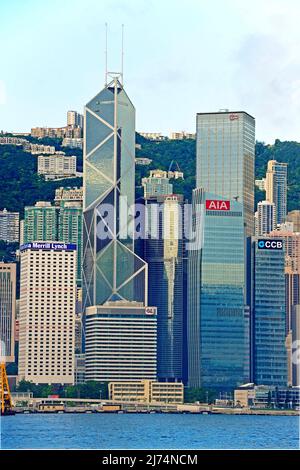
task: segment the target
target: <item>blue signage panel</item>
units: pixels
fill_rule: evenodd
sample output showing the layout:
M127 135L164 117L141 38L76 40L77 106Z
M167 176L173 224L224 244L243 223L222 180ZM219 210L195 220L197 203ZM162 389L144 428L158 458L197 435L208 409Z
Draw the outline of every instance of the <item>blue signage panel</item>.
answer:
M53 250L57 251L68 250L76 250L77 248L76 244L68 244L60 242L32 242L25 244L21 245L20 250L23 251L28 249L39 250L43 250L41 249L48 250Z
M259 239L257 243L258 250L259 249L278 250L282 250L283 248L283 240L279 239L271 239L273 240L267 239Z

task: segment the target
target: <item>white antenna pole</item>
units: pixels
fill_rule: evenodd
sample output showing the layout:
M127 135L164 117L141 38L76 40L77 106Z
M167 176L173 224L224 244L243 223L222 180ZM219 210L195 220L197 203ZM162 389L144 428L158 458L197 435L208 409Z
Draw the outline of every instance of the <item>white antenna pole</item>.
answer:
M122 81L122 85L124 85L124 71L123 73L124 65L124 24L122 24L122 44L121 61L121 73Z
M107 81L108 67L108 60L107 55L108 57L108 26L106 22L105 24L105 86L107 85Z

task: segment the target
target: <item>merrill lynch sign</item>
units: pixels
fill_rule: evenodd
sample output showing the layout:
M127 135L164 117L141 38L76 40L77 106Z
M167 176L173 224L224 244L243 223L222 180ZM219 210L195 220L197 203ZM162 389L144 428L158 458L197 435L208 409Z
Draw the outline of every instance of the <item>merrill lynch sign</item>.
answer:
M68 244L56 242L31 242L33 243L28 243L21 246L20 249L22 251L29 249L33 249L60 250L76 250L76 244Z

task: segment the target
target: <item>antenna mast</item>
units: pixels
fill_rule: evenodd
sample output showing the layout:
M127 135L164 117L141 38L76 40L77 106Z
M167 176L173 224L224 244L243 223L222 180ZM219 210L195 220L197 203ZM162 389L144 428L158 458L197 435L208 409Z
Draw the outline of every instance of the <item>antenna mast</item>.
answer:
M108 67L108 60L107 55L108 57L108 26L106 22L105 24L105 86L107 85L107 81Z

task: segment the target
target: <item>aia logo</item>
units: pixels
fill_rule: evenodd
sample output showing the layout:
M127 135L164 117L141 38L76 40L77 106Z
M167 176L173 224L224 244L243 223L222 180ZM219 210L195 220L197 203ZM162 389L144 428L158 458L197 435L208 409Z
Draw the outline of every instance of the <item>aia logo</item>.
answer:
M230 201L218 200L206 200L206 210L210 210L229 211L230 209Z
M230 113L229 118L231 121L236 120L240 119L238 118L240 117L236 114L231 114Z

